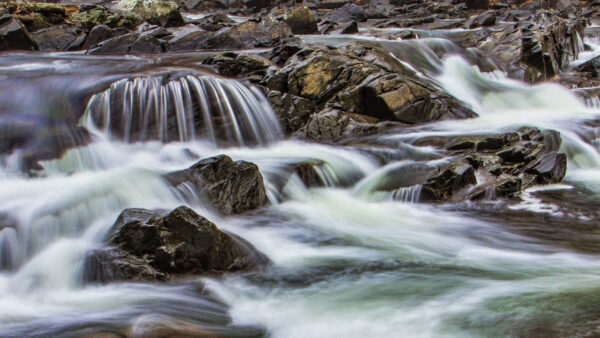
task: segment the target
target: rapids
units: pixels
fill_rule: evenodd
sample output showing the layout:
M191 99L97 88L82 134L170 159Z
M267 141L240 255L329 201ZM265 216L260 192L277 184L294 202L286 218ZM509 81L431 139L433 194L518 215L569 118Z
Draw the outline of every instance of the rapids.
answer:
M67 123L75 123L90 133L90 139L55 160L44 160L32 177L20 164L29 149L16 148L1 160L0 176L0 336L76 336L104 330L142 336L157 324L228 336L317 337L414 336L498 336L572 332L584 334L598 324L600 293L600 252L593 224L600 194L600 135L591 122L598 120L598 107L588 107L568 90L552 83L532 86L510 79L499 70L485 73L472 65L473 55L440 36L410 41L384 41L363 35L356 37L305 37L313 43L338 44L357 38L380 42L396 57L472 108L480 117L395 130L362 139L362 144L394 146L396 161L383 166L366 149L285 139L277 119L261 92L246 83L217 77L201 67L195 54L166 57L93 57L68 54L0 54L0 128L24 127L25 138L35 140L39 132ZM82 284L81 269L86 252L99 247L120 211L127 207L172 208L184 203L222 228L248 240L275 262L268 271L209 278L193 278L165 284L142 283ZM438 205L419 204L420 187L410 183L416 172L446 159L436 149L411 145L417 138L429 135L460 135L507 131L524 125L560 130L570 166L564 184L524 192L521 202L488 201ZM161 175L188 167L201 158L220 154L257 163L264 177L271 206L252 214L225 218L213 212L190 192L170 188ZM299 179L281 180L290 164L314 161L326 187L306 189ZM385 194L376 190L394 179L404 187ZM560 236L548 235L547 227L564 227Z

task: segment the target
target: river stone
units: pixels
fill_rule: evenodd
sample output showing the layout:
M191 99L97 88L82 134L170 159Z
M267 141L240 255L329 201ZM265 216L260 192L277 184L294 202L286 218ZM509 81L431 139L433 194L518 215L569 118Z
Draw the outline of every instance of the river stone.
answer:
M83 280L87 282L106 282L114 280L165 280L177 275L192 274L217 273L252 270L269 263L269 259L257 250L248 242L235 235L221 231L216 225L187 207L181 206L171 211L138 209L124 209L113 226L109 240L110 248L93 251L87 255L84 268Z
M337 23L346 23L354 21L365 21L366 17L365 13L362 7L358 6L355 4L348 3L343 6L335 11L332 15L330 20Z
M108 26L103 24L100 24L93 27L90 31L84 43L83 48L88 49L94 46L103 41L110 39L116 35L115 31Z
M178 5L174 2L159 0L121 0L112 8L119 10L129 12L140 15L144 20L152 24L164 26L180 26L184 25L184 20L180 13Z
M85 34L77 27L73 25L69 25L65 24L65 25L54 26L50 28L38 30L33 34L33 38L36 42L42 51L62 51L66 50L78 39L85 38Z
M222 155L205 159L186 169L168 174L164 177L173 185L177 187L189 185L213 208L225 215L238 214L259 208L268 204L263 178L258 167L252 163L244 161L233 161L229 156Z
M294 9L287 14L284 20L294 34L310 34L317 33L318 29L315 17L310 9L305 7Z
M128 54L130 51L133 44L139 37L139 33L131 33L123 35L114 37L101 43L97 45L92 49L87 52L90 54Z
M0 50L23 50L30 51L39 49L38 44L34 41L25 27L20 21L13 18L10 18L3 23L0 27Z
M286 24L277 21L267 20L263 20L259 23L252 21L248 21L241 23L236 26L228 28L218 32L214 35L204 41L200 44L200 48L207 49L244 49L249 48L274 46L284 39L292 36L292 32Z
M84 12L80 12L69 17L69 20L74 23L81 25L86 30L90 30L97 25L106 25L112 28L120 28L133 29L143 22L143 18L139 15L127 12L113 11L104 7L98 7Z

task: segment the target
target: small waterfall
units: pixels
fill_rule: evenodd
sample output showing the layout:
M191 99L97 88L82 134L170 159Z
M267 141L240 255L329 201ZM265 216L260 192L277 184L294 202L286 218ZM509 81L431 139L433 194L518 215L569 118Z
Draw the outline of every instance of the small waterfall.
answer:
M419 203L421 197L422 185L413 185L415 186L403 187L399 188L389 192L377 192L378 197L382 197L383 200L387 200L398 201L406 203Z
M17 239L17 235L15 229L11 228L5 228L0 231L0 271L13 269L15 267L18 242Z
M119 139L129 142L159 140L164 142L177 141L183 142L198 139L204 139L219 145L251 146L268 144L281 139L283 135L276 117L267 100L256 88L248 87L238 81L210 76L185 75L175 79L166 76L154 75L121 80L114 83L104 92L94 95L90 100L83 119L84 126L91 130L98 130L112 139Z
M588 98L585 98L585 104L588 108L595 109L600 109L600 98L598 97L592 97Z

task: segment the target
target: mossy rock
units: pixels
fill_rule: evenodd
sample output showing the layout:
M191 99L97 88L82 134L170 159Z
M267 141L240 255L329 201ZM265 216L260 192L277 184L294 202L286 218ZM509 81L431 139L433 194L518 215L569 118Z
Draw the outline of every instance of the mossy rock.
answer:
M112 28L124 28L133 29L144 21L141 16L130 13L112 11L102 7L98 7L96 8L85 12L81 12L71 16L69 21L81 25L84 29L89 30L93 27L100 24L106 25Z

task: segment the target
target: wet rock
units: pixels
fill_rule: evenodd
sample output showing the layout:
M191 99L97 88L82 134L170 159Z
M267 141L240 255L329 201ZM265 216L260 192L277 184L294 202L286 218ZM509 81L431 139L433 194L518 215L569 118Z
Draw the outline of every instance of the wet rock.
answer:
M216 225L187 207L181 206L171 211L138 209L125 209L116 221L109 239L110 248L91 252L86 258L83 277L85 282L106 282L116 280L165 280L174 276L192 274L217 273L252 270L269 263L268 258L254 248L251 244L237 236L221 231Z
M78 39L85 38L85 34L77 27L73 25L66 25L66 24L36 31L32 36L42 51L62 51L66 50Z
M234 161L228 156L222 155L217 157L207 158L184 170L168 174L164 177L174 186L178 187L184 185L191 188L215 209L225 215L238 214L259 208L268 204L263 178L258 167L253 163L242 161Z
M453 159L448 163L441 165L423 184L422 201L461 201L467 199L476 200L514 197L520 192L533 185L542 184L558 183L564 178L566 171L567 159L565 154L557 152L560 147L561 140L558 132L550 130L542 131L536 128L524 127L515 132L491 136L435 137L423 138L414 144L420 146L429 145L448 149ZM484 150L474 149L473 145L478 145L484 142L489 145Z
M356 134L361 135L374 133L386 127L383 125L377 125L378 120L372 117L335 110L318 113L310 117L306 125L297 132L296 135L309 140L320 141L333 140L345 135L349 135Z
M227 15L218 13L216 14L211 14L207 16L193 22L196 25L207 31L218 31L224 28L234 26L236 21L231 20Z
M366 16L363 8L355 4L347 3L342 7L336 10L332 15L330 20L337 23L346 23L354 21L362 21L366 20Z
M326 133L322 139L330 139L341 132L370 132L381 127L374 124L386 121L416 124L445 119L468 118L476 115L471 111L464 107L457 101L421 78L413 71L393 58L382 46L373 43L355 42L336 49L328 49L318 46L305 46L299 51L295 47L293 56L286 56L287 60L281 69L269 69L261 84L274 93L267 96L288 132L314 139L319 139L315 133L321 131ZM347 128L348 124L354 126L356 121L360 128ZM272 57L277 58L277 54L273 52ZM370 128L366 128L366 124L372 124Z
M159 53L163 52L162 44L161 44L160 40L155 37L151 35L141 35L138 39L134 41L129 52L132 54L146 54Z
M493 26L496 22L496 16L494 11L488 11L486 12L476 16L468 21L466 25L467 29L471 29L479 27L484 27Z
M166 49L169 51L191 51L203 48L203 45L207 39L211 36L208 32L197 28L193 28L185 31L176 33L174 37L168 42Z
M74 23L81 25L86 30L90 30L97 25L105 25L114 28L124 28L132 30L133 29L143 22L143 18L139 15L127 12L115 11L99 6L95 8L84 12L80 12L69 17L69 20Z
M488 9L490 4L489 1L490 0L466 0L465 3L468 9Z
M465 192L463 191L477 184L477 180L475 176L475 172L472 166L468 165L457 165L453 164L442 168L430 178L429 178L422 188L421 195L421 201L427 202L430 201L445 201L449 200L454 196Z
M281 40L292 36L292 32L286 24L276 21L264 20L259 23L252 21L248 21L238 24L237 26L225 29L210 37L201 43L200 47L206 49L241 49L273 46L280 42Z
M287 14L284 20L294 34L313 34L318 32L318 28L315 17L312 12L309 8L304 7L294 9Z
M146 21L152 24L168 27L171 26L180 26L184 25L184 20L180 13L178 5L174 2L159 0L121 0L113 7L116 9L133 13L141 16Z
M10 18L3 23L0 27L0 50L25 50L27 51L38 50L38 44L34 41L25 27L21 22L13 18Z
M84 43L83 48L88 49L96 45L101 42L109 39L115 36L117 34L110 27L106 25L101 24L93 27L89 33Z
M598 78L600 73L599 71L600 69L600 55L589 60L582 64L577 67L577 71L580 72L588 73L592 76Z
M358 23L355 21L352 22L343 28L341 29L340 33L343 34L357 34L359 31Z
M537 176L536 177L536 181L540 184L558 183L563 179L566 173L567 165L567 159L566 155L562 153L553 152L551 153L545 154L527 171Z
M242 75L247 79L255 78L259 81L265 74L265 70L271 65L268 61L262 58L253 55L241 54L230 52L221 53L206 59L202 63L209 65L214 65L220 75L230 77L234 77Z
M119 36L118 36L105 41L99 44L94 48L88 51L88 54L128 54L130 51L133 44L139 37L139 33L131 33Z

